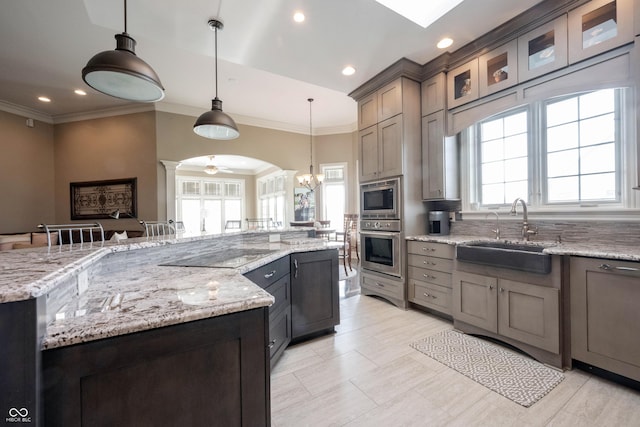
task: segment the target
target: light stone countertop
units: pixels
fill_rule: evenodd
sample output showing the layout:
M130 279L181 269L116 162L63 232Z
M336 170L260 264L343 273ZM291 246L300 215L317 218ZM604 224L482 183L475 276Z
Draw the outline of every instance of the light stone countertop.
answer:
M583 242L578 243L570 242L559 243L551 241L532 241L528 242L520 240L501 239L500 241L520 244L541 245L545 246L543 253L554 255L565 255L608 259L626 261L640 261L640 246L631 246L599 243ZM458 245L468 243L490 241L495 241L495 239L485 237L464 235L446 235L442 236L428 235L418 235L416 236L407 236L406 240L440 243L452 245Z
M234 249L268 249L270 253L236 268L187 267L161 266L152 261L130 268L118 268L91 276L86 291L64 298L64 304L53 312L47 307L49 321L42 345L44 350L222 315L271 305L275 301L271 295L242 275L247 272L292 253L335 248L334 244L318 239L301 238L274 243L238 242L230 243ZM151 240L145 238L131 239L125 243L106 243L72 247L34 248L0 252L0 302L20 301L46 295L48 306L50 294L60 287L68 286L69 277L98 264L108 255L160 246L197 241L217 236L209 236L199 238Z

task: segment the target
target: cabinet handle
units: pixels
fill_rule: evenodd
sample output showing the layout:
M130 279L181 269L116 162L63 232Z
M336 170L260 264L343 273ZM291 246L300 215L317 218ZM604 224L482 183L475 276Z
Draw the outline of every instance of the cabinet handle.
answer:
M265 279L268 279L272 277L276 274L276 270L272 270L270 273L266 273L264 276Z
M499 290L502 294L505 290L504 288L500 287Z
M269 349L273 348L277 340L276 339L272 339L274 340L271 340L268 346Z
M298 263L297 259L294 259L293 263L294 265L294 278L297 278L298 276Z
M630 267L618 267L612 266L608 264L601 264L599 268L605 270L609 271L613 270L626 271L631 271L635 272L640 271L639 269Z
M428 275L423 273L423 277L427 278L428 279L436 279L436 277L431 275Z
M376 285L380 287L383 287L384 289L385 285L377 282L376 282Z
M423 261L423 264L426 265L430 265L434 266L438 264L437 263L428 261Z
M493 290L494 287L491 285L489 286L489 290Z
M433 252L437 250L435 248L423 247L422 250L424 251L428 251Z
M423 293L424 296L428 298L438 299L437 298L437 296L429 294L425 292L426 293Z

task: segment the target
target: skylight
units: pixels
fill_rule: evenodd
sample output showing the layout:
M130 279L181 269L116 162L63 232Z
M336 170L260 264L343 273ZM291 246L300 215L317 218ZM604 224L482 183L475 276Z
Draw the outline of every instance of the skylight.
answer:
M425 28L440 18L464 0L431 0L427 1L405 0L376 0L377 2L419 25Z

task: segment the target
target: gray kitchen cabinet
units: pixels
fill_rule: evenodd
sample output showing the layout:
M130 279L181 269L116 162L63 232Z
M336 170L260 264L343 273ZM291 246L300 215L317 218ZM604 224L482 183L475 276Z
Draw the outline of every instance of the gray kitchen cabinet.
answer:
M457 271L453 274L453 318L480 328L556 354L560 352L560 289L495 277L465 272Z
M246 277L271 294L275 299L274 304L269 307L269 340L270 362L271 367L273 367L291 341L291 281L290 276L289 255L281 258L245 274Z
M459 199L458 166L458 149L456 137L445 137L445 110L422 117L422 200L452 200Z
M640 382L640 311L637 306L640 299L640 263L603 259L570 257L571 354L571 358L635 380Z
M405 78L399 78L362 99L358 103L359 136L358 147L358 155L360 162L359 176L361 183L405 174L406 157L411 154L411 150L406 150L405 144L413 142L417 137L417 124L414 119L419 118L420 100L419 83Z
M426 308L434 310L451 316L452 275L453 267L454 247L448 244L414 241L407 241L408 251L408 301Z
M425 116L446 109L446 73L441 72L421 83L421 108L422 116Z
M291 271L291 305L292 341L298 340L315 335L334 331L334 327L340 323L338 279L338 250L322 250L318 251L294 253L290 255Z

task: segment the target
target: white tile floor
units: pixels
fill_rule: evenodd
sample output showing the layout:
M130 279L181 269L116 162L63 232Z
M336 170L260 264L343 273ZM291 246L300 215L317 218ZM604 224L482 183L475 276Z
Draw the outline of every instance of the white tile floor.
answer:
M452 327L451 322L414 310L405 311L376 298L357 295L341 299L341 323L334 334L289 347L273 369L271 379L272 424L276 427L291 426L569 426L640 426L640 392L608 381L579 370L565 372L565 379L549 394L529 408L525 408L478 384L464 376L409 347L409 343Z

